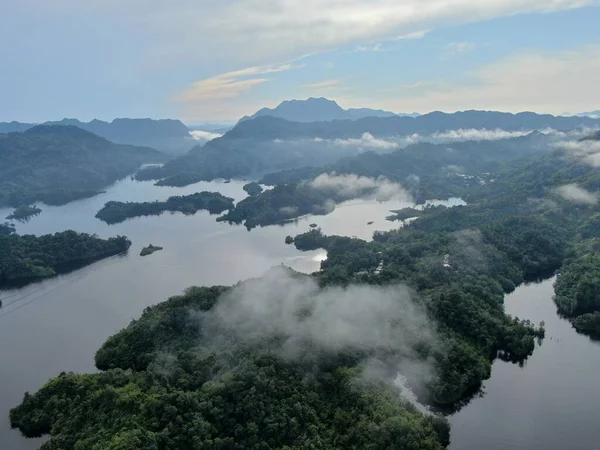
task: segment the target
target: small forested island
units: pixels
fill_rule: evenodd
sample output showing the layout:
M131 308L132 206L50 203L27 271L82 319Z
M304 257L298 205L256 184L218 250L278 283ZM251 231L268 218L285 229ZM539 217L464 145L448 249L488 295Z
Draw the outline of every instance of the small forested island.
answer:
M0 286L10 283L21 284L56 275L60 270L66 270L117 254L126 251L132 243L125 237L121 236L105 240L93 235L71 231L64 232L40 236L26 235L22 236L11 233L0 234Z
M217 220L238 224L244 224L249 230L259 226L265 226L277 224L308 214L323 215L330 213L335 207L329 199L328 193L320 190L314 189L307 185L279 185L256 196L251 196L239 202L232 211L218 218Z
M140 253L140 256L147 256L152 254L157 251L163 250L163 247L158 246L154 246L151 244L148 246L143 248Z
M175 196L169 197L167 201L144 202L125 202L113 201L107 202L103 208L96 215L97 218L109 224L114 224L122 222L130 218L142 216L159 215L167 211L176 212L181 212L187 215L191 215L200 210L207 210L212 214L219 214L227 210L232 210L234 205L232 198L226 197L217 192L207 192L205 191L185 196Z
M399 210L392 210L393 215L388 216L386 220L393 221L403 221L414 217L418 217L422 214L422 210L417 209L409 207L410 208L406 208Z
M255 182L251 182L243 186L243 190L250 196L257 196L263 192L263 188L262 187L259 183Z
M31 217L41 214L42 210L36 206L21 205L16 208L10 215L5 218L11 220L24 221L28 221Z

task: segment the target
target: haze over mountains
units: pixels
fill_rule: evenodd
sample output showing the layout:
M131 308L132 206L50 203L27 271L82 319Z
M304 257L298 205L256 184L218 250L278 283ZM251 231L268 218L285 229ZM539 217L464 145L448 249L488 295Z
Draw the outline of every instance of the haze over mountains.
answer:
M275 109L265 108L261 109L253 115L243 117L240 122L264 116L269 116L283 119L295 122L315 122L341 120L356 120L368 117L384 117L407 116L414 117L420 115L417 113L407 114L367 108L344 109L338 105L335 101L324 98L314 98L312 97L305 100L296 100L282 101Z
M311 122L294 122L270 116L262 116L242 121L223 136L193 149L187 154L166 163L164 167L149 169L138 174L139 179L161 179L160 183L167 185L184 185L203 180L247 176L310 165L315 166L332 163L343 157L352 156L365 151L391 152L419 142L439 143L474 140L496 140L504 138L517 137L540 131L554 135L585 129L600 128L600 120L584 117L560 117L530 113L515 114L485 111L467 111L450 114L435 112L417 117L367 117L357 120L342 120Z
M88 197L96 194L107 185L129 175L145 163L160 163L166 159L165 155L153 148L116 144L94 134L71 125L39 125L20 133L0 134L0 206L10 205L15 206L41 201L47 204L62 204L80 198Z
M120 118L107 122L95 119L90 122L82 122L76 119L65 119L58 121L47 122L43 125L67 125L74 126L107 139L115 143L120 144L151 147L169 154L183 154L197 143L190 134L190 130L179 120L167 119L158 120L148 119L132 119ZM37 125L30 123L9 122L11 123L0 123L0 133L22 132Z

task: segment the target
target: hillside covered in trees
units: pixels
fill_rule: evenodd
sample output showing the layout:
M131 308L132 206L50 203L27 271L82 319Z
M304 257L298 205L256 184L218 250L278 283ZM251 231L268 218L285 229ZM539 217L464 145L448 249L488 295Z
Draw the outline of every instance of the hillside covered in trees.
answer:
M40 279L54 276L62 270L67 270L126 251L132 243L125 237L120 236L106 240L88 234L69 231L41 236L25 235L17 235L6 225L0 225L0 286L7 284L23 284Z
M550 129L563 132L600 126L600 120L584 117L558 117L531 113L511 114L488 111L465 111L452 114L436 112L417 117L366 117L359 120L343 120L303 123L267 116L242 121L222 137L192 149L186 154L170 161L162 167L149 168L137 174L139 180L159 180L157 184L167 186L183 186L200 181L256 175L309 166L316 167L335 163L342 158L354 157L366 152L389 153L407 146L415 148L407 158L407 168L417 166L417 175L426 174L432 175L434 171L448 164L452 165L479 166L486 160L507 160L503 153L498 151L490 136L499 133L507 137L523 135L533 132L535 137L543 141L543 136L537 131ZM470 149L457 158L464 160L464 164L446 161L457 159L456 152L463 153L462 147L456 147L456 140L470 141ZM448 151L448 145L442 145L437 149L423 148L419 143L431 141L444 144L450 142L452 151ZM521 142L512 147L517 151L529 153L530 149ZM478 143L479 139L486 141L484 146ZM399 158L406 152L399 150Z
M155 163L164 161L166 156L154 149L115 144L91 133L72 126L49 126L43 125L32 128L22 133L0 134L0 206L16 206L26 205L39 201L52 205L63 204L78 199L95 195L108 185L132 173L144 163Z
M409 226L390 232L375 232L373 242L338 236L326 236L317 228L287 241L301 250L326 249L328 256L317 273L305 276L282 268L272 270L259 279L246 281L231 287L196 287L144 311L142 317L114 336L98 350L95 360L100 373L87 375L61 374L33 395L26 394L21 405L10 411L11 424L27 436L51 435L44 448L244 448L364 448L443 449L449 444L448 423L403 399L392 382L400 372L408 379L401 392L409 386L422 402L453 410L479 390L483 381L489 377L494 358L523 363L534 350L535 340L545 336L543 326L505 315L503 297L521 283L546 278L560 270L559 284L570 269L580 275L589 271L593 283L593 260L574 263L597 248L595 240L599 238L597 193L600 189L600 175L587 154L556 151L540 158L509 162L492 176L495 181L469 187L470 204L453 208L425 208ZM578 312L593 311L594 304L577 304Z
M184 196L175 196L169 197L166 201L144 202L127 202L109 201L95 216L109 224L114 224L122 222L130 218L142 216L159 215L166 211L175 212L181 212L188 215L194 214L200 210L207 210L212 214L219 214L226 210L233 210L233 199L216 192L201 192Z

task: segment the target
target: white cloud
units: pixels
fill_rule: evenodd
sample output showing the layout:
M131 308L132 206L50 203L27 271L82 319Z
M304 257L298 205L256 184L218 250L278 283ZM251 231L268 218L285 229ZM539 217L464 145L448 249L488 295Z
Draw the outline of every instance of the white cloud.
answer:
M181 0L177 2L165 2L161 0L90 0L83 2L72 0L57 0L49 4L44 0L22 0L36 10L58 14L68 11L79 10L95 14L109 14L138 27L160 33L161 41L172 48L184 49L189 55L205 60L220 60L225 54L230 59L249 64L297 57L304 54L325 51L347 45L389 40L399 37L420 38L430 29L451 24L469 23L518 14L571 9L593 4L596 0L482 0L475 2L471 0L322 0L244 0L216 2L209 0Z
M555 147L562 149L568 152L568 154L586 164L596 167L600 167L600 141L594 140L586 140L582 141L565 141L555 144Z
M369 149L391 150L399 148L399 144L393 141L375 138L373 135L367 132L363 134L361 138L357 139L337 139L330 141L333 145L343 147L353 147ZM320 138L315 139L318 143Z
M444 47L444 51L442 57L444 59L449 59L463 54L468 53L474 50L476 46L473 42L454 42L448 44Z
M599 200L598 194L590 192L580 187L576 184L567 184L557 188L557 193L563 198L567 200L575 203L584 204L591 204L589 205L597 204Z
M593 45L575 50L551 53L545 53L534 50L519 52L485 66L470 74L470 79L455 83L445 80L436 85L434 80L424 80L411 87L405 87L404 93L395 97L391 96L376 102L370 106L385 109L427 111L437 110L452 111L471 109L496 110L518 112L527 110L560 114L566 109L581 110L593 109L600 101L600 92L598 88L597 75L600 71L600 45ZM423 87L427 89L415 89Z
M249 67L244 69L228 72L194 82L175 97L176 102L180 104L185 111L184 116L187 120L192 121L200 119L217 120L224 119L231 119L233 111L239 111L244 106L235 100L254 87L269 81L266 75L302 68L301 64L294 65L292 61L288 63ZM245 109L244 114L249 110Z
M209 141L217 138L222 137L222 134L206 131L198 130L193 130L189 132L193 139L198 140L202 140Z
M300 87L304 89L315 90L321 91L322 90L327 90L331 88L337 87L344 81L340 78L336 79L331 79L318 82L301 85Z
M392 182L384 177L373 178L352 174L338 175L334 173L329 174L324 173L308 183L312 188L335 192L337 196L340 196L346 199L363 198L371 198L379 201L400 200L408 202L412 202L413 200L409 193L399 184Z

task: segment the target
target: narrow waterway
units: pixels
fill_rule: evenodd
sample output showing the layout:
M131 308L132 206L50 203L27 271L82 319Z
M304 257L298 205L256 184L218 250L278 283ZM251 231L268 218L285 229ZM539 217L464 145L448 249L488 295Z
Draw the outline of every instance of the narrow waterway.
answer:
M25 223L17 224L17 233L39 235L72 229L80 232L95 233L104 238L117 235L127 235L133 243L128 253L101 261L71 273L29 285L25 288L0 291L3 306L0 310L0 450L26 450L39 448L41 440L25 440L17 432L9 429L8 410L20 402L25 391L35 392L50 378L63 371L94 372L93 354L109 336L117 332L142 313L143 309L178 294L190 285L230 285L242 280L260 276L272 266L283 264L306 273L317 271L326 255L324 251L302 253L284 242L287 235L295 235L309 230L309 224L316 223L327 233L370 239L375 230L383 231L396 228L400 225L385 220L392 210L413 205L395 201L383 203L357 200L340 205L329 216L305 217L285 225L253 229L250 233L244 227L215 222L217 218L203 211L191 216L178 213L136 218L110 226L95 218L96 212L109 200L132 201L164 200L172 195L184 195L201 191L218 191L238 201L246 197L242 181L200 183L182 188L155 187L152 182L138 182L128 178L114 184L102 195L57 207L41 205L42 213ZM140 249L149 244L161 246L165 249L147 257L139 257ZM5 217L12 211L0 208L0 217Z
M481 396L472 400L467 406L451 417L451 450L596 450L600 448L600 430L598 414L600 410L600 390L598 382L600 371L600 343L576 332L568 321L558 316L552 299L554 278L541 283L522 286L505 298L506 311L510 314L537 323L545 321L546 337L523 366L498 360L494 363L491 377L485 384Z

